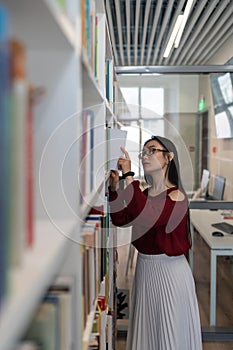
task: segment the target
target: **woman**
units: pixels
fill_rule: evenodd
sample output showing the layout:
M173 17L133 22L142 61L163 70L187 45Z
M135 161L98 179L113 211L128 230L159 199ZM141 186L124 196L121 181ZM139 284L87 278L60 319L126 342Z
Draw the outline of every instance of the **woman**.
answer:
M181 182L177 150L173 143L164 137L153 136L144 143L143 149L139 156L144 169L145 178L149 187L142 192L139 186L139 181L134 181L130 158L126 150L122 149L125 156L118 159L118 169L122 171L125 187L119 186L119 175L117 171L112 171L110 176L109 187L110 206L112 222L117 226L132 226L132 243L138 251L137 261L132 292L132 299L127 338L127 350L198 350L202 349L200 321L193 277L185 255L189 253L190 246L189 213L187 198Z

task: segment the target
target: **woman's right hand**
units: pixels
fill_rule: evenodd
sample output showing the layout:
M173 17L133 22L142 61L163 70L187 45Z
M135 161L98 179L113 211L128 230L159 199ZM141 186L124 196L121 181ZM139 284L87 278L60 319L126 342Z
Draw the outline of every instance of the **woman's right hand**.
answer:
M111 170L109 180L109 185L112 191L116 191L118 187L119 183L119 175L118 171L114 170Z

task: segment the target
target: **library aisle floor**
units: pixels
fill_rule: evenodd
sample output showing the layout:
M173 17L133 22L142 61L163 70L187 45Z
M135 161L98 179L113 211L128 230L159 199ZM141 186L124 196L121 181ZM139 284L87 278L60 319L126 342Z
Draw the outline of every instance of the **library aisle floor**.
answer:
M208 326L209 318L209 307L210 277L210 258L209 249L198 233L195 233L194 244L194 276L195 280L202 326ZM232 308L233 300L233 286L232 282L233 272L233 260L226 257L219 257L217 276L217 326L221 326L226 327L233 326L233 312ZM117 267L117 283L118 289L131 289L137 253L135 252L132 266L128 271L128 275L125 274L129 249L129 244L118 246L118 257L119 263ZM203 344L203 350L233 350L233 341L217 342L205 342ZM118 337L116 344L116 350L125 350L126 342L126 338ZM127 324L127 320L118 320L118 329L125 328ZM124 233L120 232L120 236Z

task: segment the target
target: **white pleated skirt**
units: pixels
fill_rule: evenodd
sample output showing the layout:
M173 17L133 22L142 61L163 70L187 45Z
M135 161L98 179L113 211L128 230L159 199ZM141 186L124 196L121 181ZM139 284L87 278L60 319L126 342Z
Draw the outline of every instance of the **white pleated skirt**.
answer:
M202 346L200 320L194 281L191 270L185 256L171 257L164 254L160 255L147 255L138 253L137 261L132 291L132 296L129 320L126 350L201 350Z

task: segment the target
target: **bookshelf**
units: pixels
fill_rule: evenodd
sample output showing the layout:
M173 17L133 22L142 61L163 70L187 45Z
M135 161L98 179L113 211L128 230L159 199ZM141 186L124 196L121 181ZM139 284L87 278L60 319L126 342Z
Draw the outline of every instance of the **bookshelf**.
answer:
M68 248L67 241L49 221L39 221L36 227L36 241L32 250L25 253L23 264L19 267L11 271L11 292L8 300L1 310L1 323L0 328L1 340L0 344L2 349L11 349L18 340L29 324L31 320L31 316L35 311L38 303L40 302L41 296L54 278L58 270L61 266L64 260L64 256L68 253ZM68 231L72 231L72 225L68 222L61 223ZM45 245L49 245L50 249L45 251ZM48 231L50 233L49 240L46 234ZM43 255L43 261L40 260Z
M28 333L32 334L34 322L40 322L38 312L42 315L47 308L51 319L56 312L52 305L47 306L49 298L56 302L61 302L62 307L69 302L70 316L67 333L67 349L83 350L87 349L92 336L93 323L97 322L102 329L100 336L101 349L105 349L108 341L108 349L114 349L114 253L115 239L113 230L109 229L106 192L107 170L107 127L116 127L117 119L114 113L114 90L116 86L110 40L106 20L104 4L102 0L2 0L1 4L7 12L2 15L0 7L0 20L6 23L5 37L1 36L4 45L14 38L21 48L24 56L23 65L25 72L10 83L7 91L11 122L16 118L22 129L19 140L24 140L26 117L18 114L18 108L11 112L11 83L24 88L24 99L16 93L24 108L26 116L30 113L30 133L28 139L32 143L28 158L19 146L19 153L22 165L16 169L15 159L10 157L9 172L10 178L9 183L10 195L6 202L7 210L7 220L15 220L7 203L16 200L24 209L21 214L24 219L19 228L16 221L14 226L7 227L10 238L3 241L7 255L1 267L0 276L6 286L0 297L0 350L21 349L19 344ZM93 259L94 254L100 254L104 261L105 268L89 312L84 316L83 291L83 283L85 276L85 258ZM103 231L106 235L105 249L85 247L87 216L93 206L102 206L106 215L106 226ZM22 183L25 176L24 164L28 170L30 164L32 183L30 197L33 210L28 219L28 182L24 183L24 189L19 196L17 190L19 182L15 173L20 172ZM28 102L30 90L39 95L35 104L29 108ZM26 221L30 221L32 228L30 245L28 241ZM12 145L10 136L6 152L14 152L19 144ZM102 297L107 302L102 311L99 305ZM17 261L11 262L8 256L17 254ZM96 228L92 225L91 231L95 232ZM99 322L95 319L99 311Z

